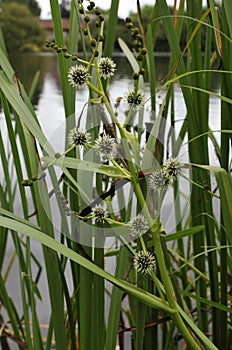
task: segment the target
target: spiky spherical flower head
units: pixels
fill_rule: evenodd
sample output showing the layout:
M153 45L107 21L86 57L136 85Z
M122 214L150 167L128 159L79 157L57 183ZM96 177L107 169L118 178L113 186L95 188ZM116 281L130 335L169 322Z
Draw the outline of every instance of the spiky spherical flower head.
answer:
M107 210L105 209L103 205L99 204L92 208L92 211L97 222L103 222L106 217L107 219L108 215L109 215Z
M103 136L101 136L97 139L95 140L95 144L94 146L96 150L97 154L104 156L102 157L107 159L111 158L115 158L115 157L117 153L117 144L115 138L113 138L109 135L107 134L103 134Z
M183 165L178 159L174 158L170 158L164 163L163 167L163 171L170 177L176 178L182 173Z
M79 130L79 128L77 127L71 130L70 131L68 137L68 142L70 146L76 145L77 146L87 146L89 143L90 145L91 136L89 132Z
M116 69L116 65L114 61L111 58L107 57L103 57L99 60L98 65L100 72L100 76L104 78L104 79L111 78L113 76L114 76Z
M149 187L154 190L166 190L168 186L169 182L169 177L167 173L162 169L154 172L149 176L148 181Z
M151 274L152 271L154 271L156 262L155 256L150 252L146 251L147 252L141 251L137 252L136 251L133 261L134 266L138 273L140 273L143 275Z
M87 81L90 76L87 71L86 69L87 68L82 65L77 65L71 67L68 72L68 80L71 86L78 88L78 89L82 89L85 85Z
M130 225L131 233L134 234L141 235L147 232L149 228L148 223L148 222L144 216L143 214L138 214L137 216L130 221Z
M131 106L137 107L141 107L143 106L145 102L144 93L142 90L134 91L136 90L132 90L126 93L124 98L126 102L127 103Z

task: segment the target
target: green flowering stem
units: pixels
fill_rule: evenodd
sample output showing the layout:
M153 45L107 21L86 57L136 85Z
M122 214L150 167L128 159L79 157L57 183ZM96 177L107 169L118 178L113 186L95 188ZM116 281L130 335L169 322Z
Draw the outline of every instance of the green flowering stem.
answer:
M139 237L139 238L143 252L146 253L147 251L147 249L144 241L142 236Z
M135 191L138 201L140 204L145 217L148 221L153 239L156 251L156 255L162 281L169 305L173 310L172 318L181 333L191 348L196 350L200 350L200 348L190 333L179 313L174 297L174 291L169 277L167 271L161 244L160 237L160 229L157 229L150 214L138 181L138 176L134 168L131 158L130 150L128 144L124 142L124 148L125 152L128 162L129 169L131 173L131 181ZM125 134L124 129L120 124L117 119L102 88L101 82L99 81L100 90L96 88L89 82L87 83L90 88L102 97L102 99L113 121L118 128L121 135L122 139L127 139Z
M160 282L156 276L155 272L154 271L150 273L150 275L154 283L161 298L164 304L165 302L167 305L167 302L164 295L160 285Z
M220 199L220 196L216 195L216 194L209 190L204 186L196 182L189 177L188 177L183 174L181 174L181 176L195 186L196 186L203 190L207 192L212 196L218 198L216 199Z
M93 85L90 81L87 81L86 83L89 88L101 97L103 98L105 96L104 91L99 89Z
M88 81L87 84L91 90L92 90L100 96L102 97L103 102L105 105L113 121L118 128L121 136L123 138L125 138L124 128L121 125L116 117L112 108L104 91L101 80L100 75L98 69L96 69L97 73L97 77L98 83L99 88L96 88L92 83ZM126 156L129 156L128 160L129 159L131 158L130 156L130 152L127 154L129 150L129 146L127 151L126 149Z
M125 121L123 125L123 128L126 128L129 123L129 121L130 121L132 116L131 115L134 109L134 105L132 105L129 110L128 114Z
M108 100L105 94L103 92L103 101L113 121L118 128L122 139L127 139L125 132L125 130L121 125L116 117ZM126 158L128 161L128 165L131 175L132 178L137 178L138 176L134 168L131 158L130 150L128 144L124 142L123 143L125 153L126 157Z
M118 169L126 176L124 177L129 179L129 180L131 179L131 175L130 174L127 170L122 168L114 159L110 158L109 159L116 168L117 166L117 170Z
M174 297L174 293L170 279L167 272L163 253L160 238L160 229L157 230L157 228L154 223L147 206L142 192L139 184L137 175L131 161L129 161L128 164L131 174L131 181L135 191L138 201L140 204L145 217L148 221L149 225L151 228L151 232L156 250L156 255L159 268L160 269L161 279L162 280L169 305L173 310L174 312L172 316L173 320L187 342L191 348L196 350L200 350L200 348L191 335L189 331L179 313L177 307ZM118 127L122 138L125 138L124 130L120 124L115 116L111 107L105 95L103 95L103 100L113 120ZM126 156L128 160L131 159L130 151L128 145L124 142Z
M168 303L170 308L172 308L174 312L171 316L174 322L183 336L186 341L189 345L191 349L200 350L200 347L190 333L178 311L177 305L175 300L175 296L171 281L167 272L164 256L161 243L160 236L160 225L157 226L157 222L154 222L150 214L138 181L135 181L132 177L132 181L137 198L140 204L145 217L148 221L150 227L150 232L152 236L156 253L156 257L162 281L166 295Z
M98 94L98 95L102 97L103 102L105 105L113 121L118 128L122 139L127 139L127 138L124 131L126 129L121 126L121 125L116 117L112 108L104 91L99 72L98 67L96 68L98 85L100 89L97 89L92 83L88 81L87 84L89 87L91 89ZM128 144L124 143L123 144L126 156L127 161L128 159L128 164L130 172L132 177L137 177L131 158L130 150Z
M46 164L47 167L49 167L53 165L61 158L66 156L69 152L73 150L76 146L74 143L72 146L67 149L67 150L62 153L59 154L59 156L56 157L56 154L58 155L58 153L55 154L55 156L53 160ZM85 147L92 148L93 146L89 144L86 144Z
M127 223L122 222L109 218L105 218L105 222L106 220L109 224L113 224L117 226L129 227L131 226Z
M168 303L173 312L172 316L173 320L186 341L192 349L200 350L200 348L190 333L179 313L176 302L174 296L174 291L167 271L160 238L160 228L157 229L157 225L154 225L154 223L147 206L142 192L138 180L138 176L134 168L131 158L130 150L128 144L124 143L124 148L125 152L128 162L129 169L131 173L131 181L133 186L139 203L142 209L143 213L145 217L148 221L150 227L151 227L150 231L153 238L154 244L156 250L156 254L157 262L159 267L161 278L167 298ZM101 82L99 81L100 90L96 88L89 82L87 83L90 88L101 96L104 103L113 121L118 128L121 135L122 139L126 139L125 130L118 121L104 92L102 88Z
M134 107L136 107L135 102L133 105L132 103L132 107L131 105L127 116L125 121L123 125L123 128L127 128L126 127L129 123L131 119L131 115L134 110ZM136 80L134 86L134 90L135 96L138 92L138 80Z
M48 167L49 167L55 164L58 160L58 159L63 157L68 153L74 148L75 148L75 145L72 146L64 152L60 154L59 153L59 157L54 156L56 157L50 162L45 165Z
M87 81L87 86L100 96L102 97L102 100L106 107L113 121L118 128L122 139L127 139L126 135L125 134L124 129L119 122L115 115L113 110L103 89L103 88L98 70L97 68L98 84L100 88L101 89L96 88L91 82ZM137 178L137 175L132 162L131 160L131 156L130 151L128 144L124 143L123 144L126 156L127 161L128 159L128 164L130 172L132 177Z
M77 58L77 62L80 63L81 63L87 66L87 71L89 71L91 67L95 67L95 65L96 64L92 63L94 58L94 55L92 56L90 61L82 60L84 59Z

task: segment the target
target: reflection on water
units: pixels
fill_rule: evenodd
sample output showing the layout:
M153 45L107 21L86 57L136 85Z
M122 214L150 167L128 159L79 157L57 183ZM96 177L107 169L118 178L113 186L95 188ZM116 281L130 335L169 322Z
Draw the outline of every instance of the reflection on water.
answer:
M14 69L18 72L19 77L28 93L29 90L36 72L40 71L40 76L33 103L38 111L44 101L41 101L44 94L49 95L52 99L56 96L61 96L61 92L57 62L57 56L53 53L39 53L35 54L31 53L15 55L10 57L10 60ZM111 80L111 85L114 84L119 83L118 88L118 93L122 94L122 85L124 87L132 86L133 82L132 78L132 69L127 59L124 56L117 54L113 58L116 63L117 67L116 75ZM163 56L154 56L156 67L156 77L159 81L163 80L171 69L168 66L170 58L167 55ZM212 75L212 88L214 92L219 89L219 79L216 75ZM77 94L81 94L80 90Z
M40 122L46 136L49 137L54 129L55 125L59 125L64 119L64 113L57 61L57 56L53 53L44 53L34 54L26 53L28 54L15 55L10 58L13 67L18 73L20 79L27 92L29 90L36 72L40 72L38 84L33 100L34 105ZM123 55L118 55L113 57L117 65L116 75L111 79L110 86L110 96L113 102L119 96L121 96L133 87L132 73L132 69L127 59ZM155 56L156 70L156 76L159 81L165 78L170 68L168 66L169 60L169 56ZM176 88L176 119L184 119L186 109L184 105L180 88ZM88 97L88 89L77 91L76 97L77 111L81 110ZM217 107L219 107L218 100L212 98L213 109L211 115L211 120L214 126L218 128ZM217 91L219 87L219 79L214 74L212 77L212 90ZM145 81L145 94L149 95L149 85Z

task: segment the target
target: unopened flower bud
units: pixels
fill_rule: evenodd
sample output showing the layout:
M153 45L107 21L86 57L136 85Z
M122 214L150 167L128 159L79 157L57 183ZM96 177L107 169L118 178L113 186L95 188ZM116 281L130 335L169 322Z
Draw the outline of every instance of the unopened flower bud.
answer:
M133 24L130 22L131 23L126 23L126 27L129 29L133 28Z
M61 154L58 152L54 154L54 157L58 159L61 157Z
M145 55L147 54L147 49L146 48L142 48L141 51L142 54Z
M100 9L96 8L95 11L95 13L98 17L101 13Z
M29 179L24 179L26 180L22 180L21 185L25 187L29 186L30 188L33 184L33 181Z
M139 76L139 74L135 72L135 74L134 72L132 76L134 80L138 80Z
M90 43L90 44L92 47L96 47L97 43L98 42L94 39L92 39Z
M84 15L84 19L85 23L86 23L90 22L90 18L87 14L85 17Z
M144 55L140 54L136 57L137 61L142 61L143 60L143 56Z
M77 54L73 53L71 56L71 59L74 61L78 59L78 58Z
M141 34L137 34L136 37L137 40L141 42L143 41L142 35Z

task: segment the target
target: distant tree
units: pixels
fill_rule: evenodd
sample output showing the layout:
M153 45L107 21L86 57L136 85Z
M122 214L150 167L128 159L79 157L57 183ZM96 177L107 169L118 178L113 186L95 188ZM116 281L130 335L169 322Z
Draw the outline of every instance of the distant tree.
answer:
M0 4L1 2L4 3L15 2L19 4L27 6L31 12L34 16L38 16L39 17L41 12L41 8L39 6L37 1L35 0L0 0Z
M19 4L15 2L0 2L0 22L2 29L6 45L8 52L15 52L13 53L28 51L36 51L40 50L44 42L45 38L44 31L39 27L37 18L33 16L28 7Z
M60 10L62 19L63 18L69 18L70 14L70 0L62 0L60 4Z
M25 1L28 3L28 6L33 15L37 16L39 17L41 13L41 9L38 4L36 0L29 0Z

